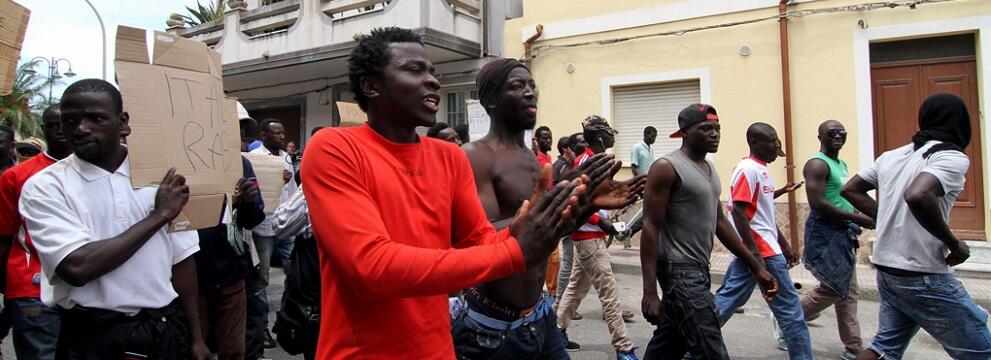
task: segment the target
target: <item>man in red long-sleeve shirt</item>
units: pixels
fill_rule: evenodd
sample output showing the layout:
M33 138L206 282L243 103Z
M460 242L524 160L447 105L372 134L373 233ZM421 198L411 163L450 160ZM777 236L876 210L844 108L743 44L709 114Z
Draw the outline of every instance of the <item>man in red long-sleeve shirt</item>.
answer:
M509 229L497 232L488 221L477 195L471 167L465 154L454 144L417 136L415 128L433 125L438 108L440 87L419 36L406 29L386 28L359 37L348 63L351 88L369 120L365 126L345 129L326 129L317 134L307 147L301 168L313 229L320 255L322 280L322 317L317 359L454 359L447 298L449 292L521 272L544 261L556 245L556 239L576 223L571 209L584 189L581 180L557 186L529 202Z
M46 151L22 162L0 175L0 260L0 266L6 266L2 273L6 281L4 305L12 318L13 341L16 357L43 360L54 359L59 332L60 314L57 308L45 306L41 299L41 267L38 257L18 208L21 190L29 178L58 161L72 155L73 148L61 131L60 104L52 104L42 112L42 127L47 145Z

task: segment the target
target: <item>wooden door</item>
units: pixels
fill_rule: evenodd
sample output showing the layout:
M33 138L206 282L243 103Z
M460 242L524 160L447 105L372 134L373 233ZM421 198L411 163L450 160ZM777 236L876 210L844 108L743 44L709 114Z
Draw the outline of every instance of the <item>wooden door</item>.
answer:
M971 117L972 137L970 145L966 150L971 164L967 174L965 188L958 198L951 213L950 227L958 237L969 240L985 240L984 217L983 161L980 133L976 64L973 57L872 64L873 101L875 130L875 156L885 151L899 147L910 142L912 136L918 129L918 111L925 98L933 94L943 92L952 93L964 99Z

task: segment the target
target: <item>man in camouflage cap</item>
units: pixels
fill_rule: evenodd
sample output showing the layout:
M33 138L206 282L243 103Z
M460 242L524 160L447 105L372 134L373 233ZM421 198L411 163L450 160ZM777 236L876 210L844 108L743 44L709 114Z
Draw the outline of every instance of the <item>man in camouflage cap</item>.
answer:
M603 314L612 336L612 344L617 352L617 358L622 360L637 359L634 350L634 344L628 336L622 313L615 277L612 271L611 260L605 244L606 236L617 232L605 211L600 210L588 218L587 222L571 235L575 250L573 267L568 284L560 301L557 313L557 325L565 334L570 321L575 314L581 299L585 297L590 287L594 286L600 297ZM578 166L596 154L602 153L614 146L617 133L602 116L591 115L582 122L584 137L588 144L585 152L576 156L574 167Z

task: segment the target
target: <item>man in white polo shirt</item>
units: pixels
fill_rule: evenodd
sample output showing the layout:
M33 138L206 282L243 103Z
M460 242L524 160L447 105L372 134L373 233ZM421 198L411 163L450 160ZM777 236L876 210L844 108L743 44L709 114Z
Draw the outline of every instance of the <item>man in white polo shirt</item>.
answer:
M257 250L259 261L258 267L260 275L259 288L249 295L261 300L267 304L267 288L269 284L270 263L273 252L277 253L284 267L288 263L293 246L294 238L282 239L275 236L275 226L276 222L274 212L266 214L264 221L255 227L252 231L253 242ZM249 152L257 154L282 157L285 168L283 174L283 183L278 205L284 203L298 187L295 181L294 170L291 159L286 150L286 141L285 128L280 120L271 118L261 121L260 129L263 140L262 145ZM269 310L266 306L263 318L265 326L264 334L265 348L273 348L277 345L268 330L268 314Z
M58 359L206 359L209 355L198 323L196 266L192 255L199 249L196 231L168 233L165 226L179 214L189 195L185 179L170 169L159 186L132 189L126 148L119 141L130 133L127 114L123 109L120 93L111 83L96 79L87 79L72 84L64 92L61 103L63 132L76 149L74 154L36 174L24 186L19 206L41 262L43 275L42 300L49 306L59 306L63 312L57 355Z

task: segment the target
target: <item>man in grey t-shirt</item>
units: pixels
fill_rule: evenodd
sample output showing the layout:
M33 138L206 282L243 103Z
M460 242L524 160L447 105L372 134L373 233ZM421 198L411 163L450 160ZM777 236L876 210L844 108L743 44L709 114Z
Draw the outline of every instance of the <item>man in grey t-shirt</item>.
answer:
M767 299L777 294L778 284L746 248L726 217L719 199L720 186L715 167L705 158L706 154L717 152L720 138L720 127L715 109L706 104L693 104L681 111L678 116L679 130L670 136L683 138L682 147L653 163L648 174L641 253L644 293L642 301L642 311L646 320L657 327L645 351L644 359L681 359L687 351L697 358L712 359L729 359L716 314L710 279L709 264L713 234L752 271ZM657 282L663 291L663 302L658 296Z
M919 112L919 132L914 135L912 143L884 153L870 166L864 169L844 186L842 195L862 213L877 219L877 238L872 261L878 269L877 282L880 295L879 329L869 348L861 353L858 359L899 359L913 336L921 327L939 341L953 359L991 359L991 333L987 328L988 313L976 305L950 268L963 262L969 257L969 248L950 231L948 224L950 209L963 188L969 160L963 151L969 145L971 134L969 114L962 99L950 94L936 94L926 99ZM878 189L877 202L866 193Z

